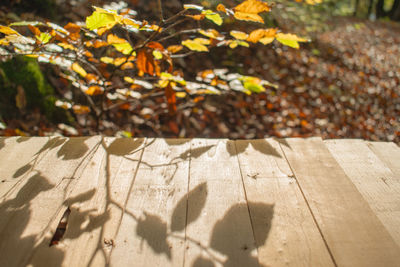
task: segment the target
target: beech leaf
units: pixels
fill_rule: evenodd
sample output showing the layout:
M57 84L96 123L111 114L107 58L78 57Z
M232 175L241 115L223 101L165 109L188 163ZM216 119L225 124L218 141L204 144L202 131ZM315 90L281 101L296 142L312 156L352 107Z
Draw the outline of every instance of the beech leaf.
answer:
M262 12L267 12L271 10L270 5L269 7L268 3L257 0L246 0L234 8L234 17L239 20L246 20L256 22L264 23L264 20L258 14Z
M276 37L277 41L287 46L298 49L299 47L299 43L297 42L306 42L309 40L302 38L298 37L297 35L288 33L289 34L279 33L275 35L277 36Z

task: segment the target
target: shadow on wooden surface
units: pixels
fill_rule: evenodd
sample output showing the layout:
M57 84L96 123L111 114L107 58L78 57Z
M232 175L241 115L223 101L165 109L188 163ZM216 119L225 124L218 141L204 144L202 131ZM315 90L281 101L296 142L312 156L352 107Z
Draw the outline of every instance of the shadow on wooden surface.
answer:
M180 163L200 156L210 151L216 145L208 145L186 150L166 163L158 164L143 161L141 157L132 159L127 156L137 153L142 155L145 148L153 144L154 140L136 139L115 139L110 143L103 137L94 143L90 138L76 138L70 139L55 137L49 139L34 155L31 161L17 169L12 176L15 184L0 200L0 232L2 239L0 244L1 266L21 266L29 264L40 267L44 262L52 266L60 266L65 263L67 250L75 249L67 244L74 244L74 240L93 242L92 236L96 238L95 250L79 251L85 255L83 265L94 264L100 256L102 263L108 264L113 250L116 245L112 239L108 240L104 238L104 227L112 218L111 209L118 209L121 214L118 220L120 225L123 216L129 216L138 223L133 232L157 254L163 254L171 260L171 245L168 240L175 239L200 247L203 255L199 255L192 266L214 266L218 263L224 266L259 266L258 259L249 248L255 244L247 244L246 237L242 236L240 230L245 219L241 215L248 214L250 205L253 218L257 216L265 227L259 231L256 237L256 247L264 245L267 240L273 214L273 206L261 203L242 203L229 207L224 216L218 220L212 229L209 246L202 245L200 240L196 240L186 235L182 236L176 233L183 231L200 216L207 200L208 192L207 182L202 183L188 192L176 203L171 218L162 217L150 210L135 211L127 209L126 205L135 181L135 173L129 188L124 188L127 192L127 198L122 205L113 198L112 188L116 175L111 168L111 159L117 157L132 161L151 169L159 167L173 167L173 171L166 174L164 183L169 184L173 181ZM54 159L58 166L49 166L53 172L60 168L60 177L46 177L46 156L56 155L58 159ZM84 177L85 169L91 167L98 153L102 153L98 158L103 162L99 163L98 177ZM265 139L257 148L261 153L281 157ZM55 239L55 234L59 229L61 219L66 210L70 211L64 227L65 233ZM99 179L99 183L86 189L77 189L83 179ZM39 213L46 216L41 218L38 225L32 225L31 216L34 209L44 209ZM57 189L59 194L51 205L47 206L46 192ZM73 170L66 173L66 177L62 171L63 165L62 161L72 161ZM244 151L233 151L231 146L228 151L231 157ZM18 138L17 143L26 142L30 138ZM237 254L233 253L239 246L244 253ZM212 256L217 253L224 256L225 260ZM5 139L0 138L0 148L5 145ZM187 202L192 203L189 216L187 208ZM92 237L81 240L82 236L88 235ZM100 181L100 175L104 175L104 182ZM187 140L179 143L181 145L192 140ZM166 141L170 146L177 143ZM25 234L27 227L31 234ZM186 218L183 222L180 218Z

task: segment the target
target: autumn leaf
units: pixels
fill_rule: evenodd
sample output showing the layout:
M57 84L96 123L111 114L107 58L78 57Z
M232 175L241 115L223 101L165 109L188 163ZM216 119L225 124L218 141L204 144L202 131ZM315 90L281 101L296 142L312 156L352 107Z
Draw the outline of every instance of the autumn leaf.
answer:
M158 74L159 70L159 68L154 61L153 55L145 49L143 49L138 52L136 64L138 68L140 77L141 75L142 77L144 73L146 73L153 76L154 74Z
M230 30L230 35L239 40L243 40L247 39L249 35L247 33L239 31L233 30L231 32Z
M107 43L113 45L116 49L118 51L126 55L130 54L132 51L133 50L131 45L130 45L128 41L113 34L109 34L107 37Z
M52 37L49 33L40 33L40 35L38 36L35 37L44 44L48 43Z
M256 22L264 23L264 21L261 16L257 15L262 12L267 12L271 9L268 3L257 0L246 0L234 8L234 17L239 20L246 20Z
M209 40L202 38L195 38L194 40L190 40L190 39L183 41L182 40L182 45L186 46L188 48L193 51L197 51L202 52L202 51L207 52L209 51L205 44L209 44L210 42Z
M277 30L278 29L269 28L271 29L258 29L251 32L246 40L253 43L260 42L264 44L265 45L272 42L274 40Z
M222 4L218 4L216 9L218 9L216 10L222 12L227 13L227 11L226 7Z
M207 16L204 14L199 14L195 15L185 15L185 16L193 19L198 21L202 20Z
M219 26L223 23L222 19L219 14L214 12L215 11L209 10L205 10L201 12L203 13L201 14L204 14L206 18L210 20Z
M279 33L275 35L277 36L276 37L277 41L287 46L298 49L299 47L299 43L297 42L306 42L309 40L302 38L298 37L297 35L288 33L289 34Z
M103 93L103 89L99 86L95 85L94 86L90 86L85 92L87 95L91 95L91 96L95 95L99 95Z
M96 11L92 13L92 15L86 18L86 26L89 30L93 30L98 29L102 27L111 28L116 24L116 21L114 15L106 13L102 13Z
M86 77L87 73L76 61L75 64L74 62L71 66L71 69L83 77Z
M167 48L167 49L169 52L173 54L178 52L183 49L183 46L181 45L172 45Z
M205 30L201 29L200 31L199 29L199 33L207 37L217 39L223 39L223 35L220 34L217 30L213 29L209 29Z
M19 33L11 28L9 27L0 25L0 33L2 33L8 35L12 34L19 35Z
M246 42L241 40L229 40L228 45L229 43L229 47L233 49L237 47L238 46L250 47L248 46L250 45Z
M177 109L176 104L176 97L175 92L172 88L171 84L167 84L169 85L165 88L165 94L167 101L168 109L170 114L175 114Z
M90 108L88 106L82 105L73 105L72 108L74 113L80 115L86 114L90 112Z

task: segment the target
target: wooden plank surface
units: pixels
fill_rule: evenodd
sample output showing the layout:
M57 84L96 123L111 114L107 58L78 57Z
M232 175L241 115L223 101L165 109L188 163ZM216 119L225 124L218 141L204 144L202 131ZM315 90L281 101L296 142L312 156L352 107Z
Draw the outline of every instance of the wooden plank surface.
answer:
M395 144L391 142L366 142L369 147L378 157L392 172L396 177L398 181L399 179L400 181L400 147Z
M283 154L278 142L272 139L248 141L244 140L236 141L236 145L243 179L258 251L259 261L266 266L334 266L332 260L316 225L290 168Z
M333 157L320 138L312 138L308 139L286 139L288 146L281 146L312 211L313 215L319 226L323 236L338 266L399 266L400 260L400 251L398 246L353 184Z
M191 145L190 181L189 188L188 208L186 236L185 266L259 266L256 248L247 205L246 201L234 142L225 140L193 139Z
M8 138L3 138L0 142L0 200L15 186L28 176L29 171L39 162L43 154L41 150L49 142L49 138L45 137L12 137Z
M110 261L110 266L182 266L184 253L184 235L186 212L186 197L188 184L190 140L171 140L155 139L150 141L145 149L134 184L127 203L118 234L115 239L115 246L112 251Z
M47 151L43 158L30 170L28 179L24 179L15 189L2 200L0 208L0 212L2 219L0 221L0 234L1 238L0 249L0 266L25 266L28 262L35 248L44 242L44 234L48 232L48 226L60 212L66 193L67 188L76 183L82 170L84 169L93 149L100 139L99 137L69 139L56 137L50 145L43 148Z
M399 189L400 149L393 143L340 140L329 141L325 144L319 138L303 139L236 141L209 139L126 139L95 136L90 138L46 137L42 138L0 137L0 266L224 266L399 266L400 260L399 240L400 210ZM53 239L62 217L69 211L66 231L58 242Z
M333 156L343 169L347 175L355 185L364 198L400 247L400 177L395 175L377 156L367 145L365 141L361 140L328 140L324 142Z
M62 266L105 266L108 259L123 211L124 206L135 172L142 150L144 139L129 139L103 138L91 160L81 175L75 187L69 189L63 210L70 209L71 211L68 219L67 230L62 240L56 245L48 247L54 232L56 224L51 227L53 231L49 231L44 243L35 250L35 254L31 261L35 265L41 266L48 264L55 266L60 265L60 255L62 255Z

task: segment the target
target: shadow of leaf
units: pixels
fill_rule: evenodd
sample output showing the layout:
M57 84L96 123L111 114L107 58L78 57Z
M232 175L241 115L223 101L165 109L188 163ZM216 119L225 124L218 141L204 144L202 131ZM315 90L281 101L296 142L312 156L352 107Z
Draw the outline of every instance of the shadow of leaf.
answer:
M197 258L196 259L194 263L193 262L193 267L213 267L216 265L209 259L204 258L200 256Z
M223 266L259 266L257 258L251 255L251 249L253 246L253 232L249 236L249 232L244 230L249 227L248 214L248 209L246 204L238 204L231 207L226 213L223 218L218 221L213 228L210 246L216 250L227 256L227 259ZM252 205L254 212L258 215L263 212L268 213L263 219L269 220L272 219L273 206L260 203ZM268 228L264 228L265 232L261 233L261 238L259 238L260 244L262 240L264 243L267 238L269 230L269 226ZM265 223L270 223L270 221L266 221Z
M274 204L268 204L257 202L248 202L249 209L250 211L254 234L257 247L263 246L267 240L268 236L270 230L274 212Z
M267 140L263 139L258 139L260 140L252 140L251 143L254 149L264 154L269 155L270 155L281 158L282 157L278 152Z
M174 210L172 215L171 222L171 231L179 231L184 230L185 226L185 220L187 207L187 203L190 202L191 204L191 208L189 213L187 217L187 225L193 222L200 216L201 212L205 205L207 197L208 192L207 187L207 183L205 182L196 187L188 193L187 197L185 196L179 201Z
M191 139L170 139L166 138L168 139L164 139L167 144L171 146L177 145L181 145L183 144L191 141ZM176 140L177 140L181 141L177 143Z
M69 216L69 220L66 232L65 233L65 239L74 239L80 237L83 232L91 232L98 228L103 227L104 225L111 217L110 210L102 214L96 214L96 209L84 211L80 211L76 209L71 209L71 212Z
M10 206L13 207L21 207L29 204L29 202L42 192L47 191L54 187L53 185L49 183L47 179L39 174L37 174L28 179L30 180L20 189L16 197L10 201Z
M25 165L20 168L14 173L13 178L17 178L22 175L29 171L31 169L32 165L28 164L26 165Z
M207 145L209 146L200 147L193 149L189 149L180 154L179 157L184 160L190 159L189 158L189 157L193 158L197 158L201 156L201 155L205 153L213 147L215 145Z
M22 136L16 139L18 140L15 140L19 143L21 143L29 140L30 139L32 138L30 137L24 137Z
M62 146L57 153L58 157L64 160L68 160L77 159L83 156L89 149L85 142L90 137L85 137L83 138L71 138L66 141Z
M117 138L106 148L107 152L107 153L119 156L123 156L129 154L130 154L140 147L144 142L144 138L136 139L136 140L129 138Z
M250 145L256 150L266 155L270 155L281 158L282 157L279 153L267 140L263 139L258 139L254 140L242 141L239 142L241 143L236 145L236 150L229 150L227 146L228 153L232 156L237 155L243 153L247 148Z
M74 197L69 198L64 201L64 205L67 206L69 206L75 203L80 203L85 202L91 199L94 195L96 191L97 190L93 189L91 190L87 190L89 191L80 194Z
M5 138L1 137L3 138L0 138L0 149L4 147L5 145Z
M139 218L136 230L137 235L143 238L147 243L151 247L155 253L159 254L164 253L171 259L171 255L170 246L167 241L167 224L163 221L158 216L150 214L145 213L145 217L143 221L143 219Z
M287 141L286 139L278 138L273 138L273 139L282 145L283 145L291 149L291 147Z
M67 140L66 138L56 137L47 141L46 144L34 155L37 155L49 149L54 148L61 145Z

